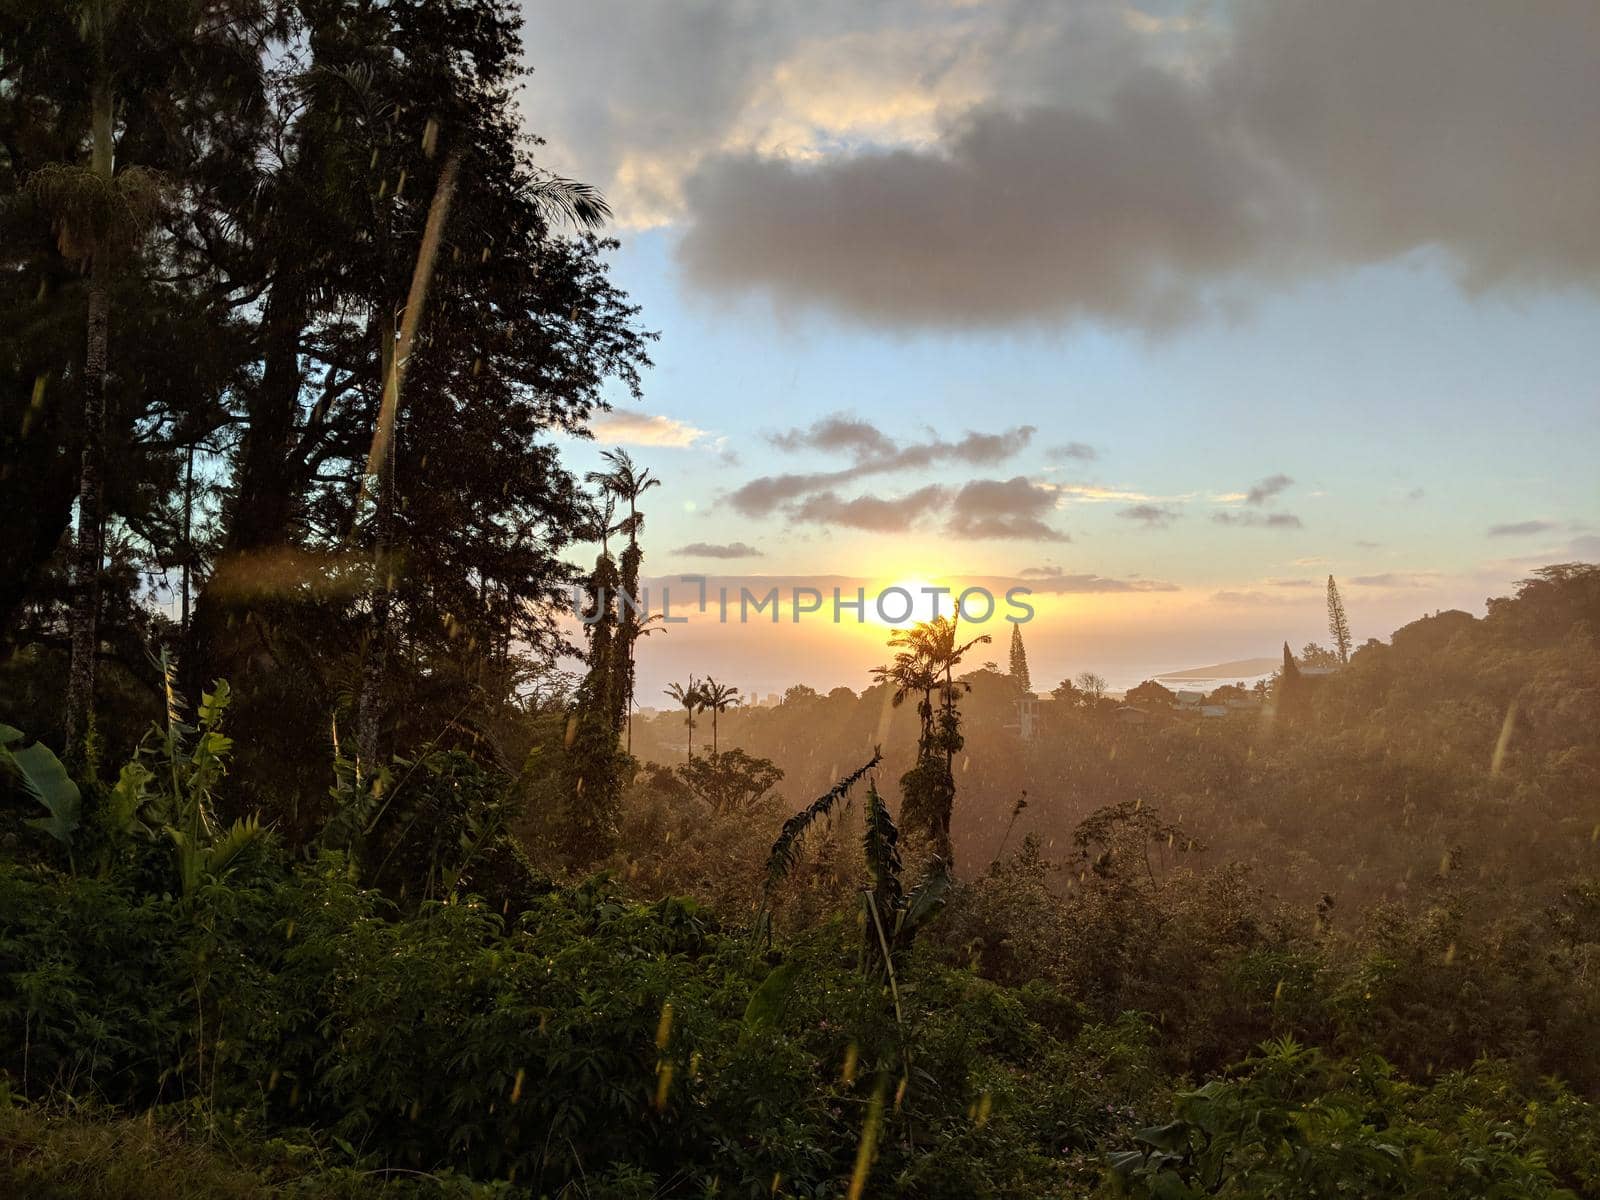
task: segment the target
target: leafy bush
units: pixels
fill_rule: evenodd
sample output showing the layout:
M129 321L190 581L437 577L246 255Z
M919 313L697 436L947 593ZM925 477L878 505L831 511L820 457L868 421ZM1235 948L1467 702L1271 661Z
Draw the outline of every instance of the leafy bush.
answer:
M1538 1103L1502 1088L1486 1091L1472 1077L1448 1079L1432 1091L1397 1081L1382 1061L1335 1062L1288 1039L1271 1042L1227 1077L1175 1097L1172 1121L1140 1130L1133 1138L1138 1147L1113 1154L1113 1193L1144 1197L1328 1197L1360 1195L1476 1200L1487 1196L1572 1197L1551 1169L1552 1152L1566 1153L1538 1118ZM1464 1092L1493 1103L1455 1107ZM1592 1173L1592 1159L1581 1168Z

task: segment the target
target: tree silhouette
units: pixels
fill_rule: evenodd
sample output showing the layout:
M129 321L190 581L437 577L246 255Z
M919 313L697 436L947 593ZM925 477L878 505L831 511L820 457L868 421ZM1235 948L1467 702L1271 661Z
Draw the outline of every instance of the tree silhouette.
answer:
M718 717L721 712L741 703L738 687L719 683L709 676L701 686L701 710L711 712L713 725L713 758L718 755Z
M72 561L70 615L70 654L66 714L66 740L69 756L77 757L92 711L99 640L100 583L105 543L104 495L106 396L109 367L110 293L115 262L135 245L156 214L160 187L158 176L139 167L114 170L115 103L125 43L136 39L138 16L117 0L86 0L65 6L89 62L89 158L87 164L51 163L32 174L27 189L51 216L62 255L87 267L88 280L83 367L83 432L79 471L77 527Z
M1014 624L1012 633L1009 656L1009 675L1017 681L1024 693L1032 693L1031 681L1026 653L1022 637L1020 624Z
M638 606L640 569L643 557L638 538L644 524L644 515L637 506L640 495L661 483L648 470L639 468L622 447L601 453L610 470L587 473L586 480L600 486L628 508L628 515L615 529L627 535L628 544L621 557L618 627L614 650L617 660L616 720L620 730L625 723L631 727L631 714L635 688L635 642L645 631Z
M704 708L704 694L701 683L691 676L687 686L674 682L663 693L674 699L686 712L685 721L688 730L687 749L687 759L693 760L692 737L695 724L693 715Z
M909 695L920 691L919 713L921 723L916 764L901 777L902 817L925 831L937 856L951 862L950 826L954 801L953 758L963 744L956 699L968 686L954 679L954 670L973 647L992 641L988 634L960 643L957 619L940 616L892 634L888 645L901 648L892 662L874 669L875 679L895 685L894 703L899 704ZM934 702L934 692L939 694L938 707Z
M1330 573L1327 582L1328 627L1340 664L1348 663L1352 642L1351 634L1343 603L1334 578Z
M1125 699L1130 703L1144 703L1170 707L1176 702L1175 693L1155 680L1146 680L1127 692Z
M920 725L918 747L919 758L927 754L932 731L933 711L932 695L939 681L934 665L913 649L907 648L898 653L890 663L871 669L876 681L893 686L892 704L897 708L910 696L919 694L918 711ZM890 637L889 646L905 645L903 632L898 631Z
M1287 642L1283 646L1283 662L1274 684L1273 693L1277 715L1280 721L1291 721L1298 717L1303 690L1301 673Z

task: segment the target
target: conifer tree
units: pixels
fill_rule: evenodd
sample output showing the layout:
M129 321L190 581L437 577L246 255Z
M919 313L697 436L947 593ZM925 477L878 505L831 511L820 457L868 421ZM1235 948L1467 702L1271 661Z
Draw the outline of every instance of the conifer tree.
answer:
M1020 624L1014 624L1009 653L1009 675L1017 681L1024 693L1032 693L1031 682L1025 649L1021 633Z
M1327 583L1328 627L1340 663L1348 663L1352 640L1350 630L1343 604L1334 578L1330 573Z
M1293 721L1299 714L1302 698L1302 677L1294 656L1287 642L1283 646L1283 663L1273 687L1274 702L1279 720L1285 722Z

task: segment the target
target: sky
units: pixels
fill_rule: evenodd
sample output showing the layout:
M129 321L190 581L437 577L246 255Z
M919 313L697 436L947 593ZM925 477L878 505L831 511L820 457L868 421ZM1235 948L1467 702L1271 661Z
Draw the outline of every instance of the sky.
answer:
M939 584L1034 588L1036 612L1023 628L1036 688L1089 669L1124 687L1156 673L1326 641L1325 579L1338 578L1358 643L1440 608L1481 609L1535 565L1600 557L1600 71L1600 7L1591 0L1211 3L1003 0L773 3L741 0L526 0L529 81L519 101L548 168L601 186L616 213L612 271L659 335L641 401L622 394L568 458L586 470L602 447L621 445L663 480L646 498L646 571L662 584L690 574L822 590ZM861 688L883 653L883 622L834 621L823 613L741 626L694 613L640 650L641 696L694 670L764 693L794 683ZM997 616L975 658L1005 662L1010 626Z

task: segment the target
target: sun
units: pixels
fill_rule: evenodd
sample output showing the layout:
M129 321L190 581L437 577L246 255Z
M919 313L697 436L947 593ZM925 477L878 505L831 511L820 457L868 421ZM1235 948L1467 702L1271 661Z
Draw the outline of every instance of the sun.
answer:
M940 614L949 615L953 610L954 600L947 587L941 595L937 590L941 585L919 576L902 576L885 580L868 589L866 609L868 622L883 628L908 628L918 623L930 621Z

